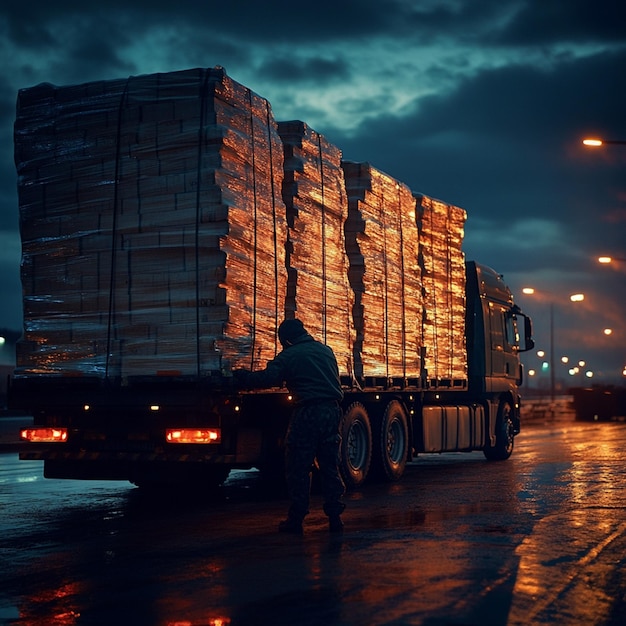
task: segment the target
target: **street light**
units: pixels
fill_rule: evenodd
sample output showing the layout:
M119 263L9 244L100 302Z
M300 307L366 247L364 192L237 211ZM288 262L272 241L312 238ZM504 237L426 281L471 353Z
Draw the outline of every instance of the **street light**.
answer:
M592 147L600 147L606 144L621 145L626 145L626 140L609 140L597 138L585 138L582 142L584 145Z
M601 264L610 264L614 262L614 261L621 262L626 262L626 258L622 258L609 256L601 256L596 260Z

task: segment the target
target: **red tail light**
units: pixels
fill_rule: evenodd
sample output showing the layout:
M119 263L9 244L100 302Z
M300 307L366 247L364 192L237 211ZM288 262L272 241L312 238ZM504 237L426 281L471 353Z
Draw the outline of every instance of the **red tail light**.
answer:
M20 434L21 439L29 442L38 443L61 443L67 441L68 436L68 432L67 428L34 427L36 428L21 429Z
M195 444L216 444L221 442L221 429L217 428L196 429L190 428L183 428L179 429L166 429L166 440L168 443Z

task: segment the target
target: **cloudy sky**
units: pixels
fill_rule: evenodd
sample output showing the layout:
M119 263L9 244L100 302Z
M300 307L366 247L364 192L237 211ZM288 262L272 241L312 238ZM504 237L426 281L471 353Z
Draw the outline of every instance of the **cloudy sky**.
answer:
M17 90L43 82L63 85L221 64L231 77L269 100L277 120L301 119L342 149L345 159L367 161L418 191L464 207L469 214L464 248L467 257L487 264L504 274L519 304L534 317L539 347L549 348L549 310L553 308L555 352L586 361L599 382L618 375L626 364L626 261L600 266L595 259L602 252L626 260L626 146L584 147L580 140L589 135L626 141L626 2L608 0L316 0L314 9L283 0L204 0L109 0L105 4L70 0L4 0L0 22L0 152L0 328L21 329L18 213L12 136ZM584 292L585 301L575 306L568 301L573 292ZM537 289L533 297L520 294L525 285ZM536 366L536 357L528 355L527 366Z

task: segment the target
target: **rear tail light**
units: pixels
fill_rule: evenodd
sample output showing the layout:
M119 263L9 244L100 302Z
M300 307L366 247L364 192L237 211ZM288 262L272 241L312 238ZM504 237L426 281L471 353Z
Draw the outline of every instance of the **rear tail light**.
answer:
M67 428L34 427L36 428L21 429L20 434L21 439L29 442L40 443L58 443L67 441L68 433Z
M185 428L179 429L166 429L166 440L168 443L193 444L216 444L221 442L221 429L217 428L197 429Z

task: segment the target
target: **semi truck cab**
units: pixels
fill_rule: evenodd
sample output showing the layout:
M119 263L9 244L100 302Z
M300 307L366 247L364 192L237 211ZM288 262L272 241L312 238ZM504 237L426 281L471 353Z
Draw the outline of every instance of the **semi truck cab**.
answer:
M531 319L513 302L513 297L502 276L487 266L470 261L466 263L466 296L467 300L466 321L469 387L482 392L505 390L512 386L519 386L523 381L523 367L519 360L519 353L530 350L534 347Z

